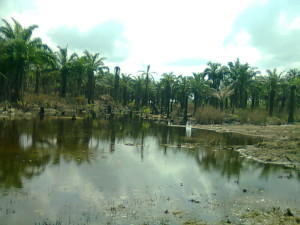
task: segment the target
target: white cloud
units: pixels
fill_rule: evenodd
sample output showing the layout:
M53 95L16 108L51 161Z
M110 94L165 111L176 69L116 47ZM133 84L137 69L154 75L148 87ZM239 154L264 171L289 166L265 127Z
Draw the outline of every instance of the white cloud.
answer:
M38 24L40 28L36 30L35 35L39 36L53 47L57 45L46 35L49 30L67 26L71 29L77 29L83 33L89 31L108 20L115 19L124 23L124 31L122 34L128 41L127 49L130 53L127 59L119 64L124 72L136 74L137 71L150 64L152 69L160 74L164 72L168 72L173 71L177 74L181 73L190 74L199 70L203 64L197 66L165 65L169 62L174 62L181 59L198 58L221 62L225 61L228 62L228 50L224 45L224 39L229 35L232 30L232 24L237 17L239 12L244 9L252 2L257 0L249 0L245 1L233 0L226 1L214 0L209 1L189 0L185 1L179 0L166 0L162 1L154 0L150 1L132 0L125 1L121 0L102 1L90 0L81 1L77 0L54 0L50 1L36 0L35 8L30 11L27 9L20 12L12 12L11 14L24 25ZM251 49L245 49L244 43L242 50L235 50L235 52L240 54L239 57L248 60L250 51L255 52ZM251 53L251 60L254 62L255 54ZM111 66L117 65L117 63L112 63Z

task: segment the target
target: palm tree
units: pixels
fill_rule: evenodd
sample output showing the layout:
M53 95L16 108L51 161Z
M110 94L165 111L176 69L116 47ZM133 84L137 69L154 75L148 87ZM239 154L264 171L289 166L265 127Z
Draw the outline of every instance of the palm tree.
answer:
M289 123L293 123L294 121L294 115L296 103L295 97L295 93L298 88L299 91L300 83L300 71L297 69L290 69L287 73L287 81L290 91L289 89L289 94L288 113L288 121Z
M69 80L70 86L75 87L77 87L70 90L74 96L78 97L84 95L86 88L87 78L85 72L85 61L83 57L79 58L75 57L70 64L69 73L68 78L69 76Z
M240 63L239 59L237 59L234 63L230 62L228 64L229 68L230 78L234 91L234 93L232 96L232 103L234 103L236 107L243 108L245 109L247 106L247 101L249 96L250 90L250 88L253 82L253 78L259 73L256 69L257 68L251 68L249 64L248 63L244 64Z
M86 50L85 49L83 58L84 58L87 76L87 85L86 90L88 102L88 104L92 103L94 99L95 85L95 72L99 70L99 68L100 68L104 66L103 60L106 58L99 58L99 53L94 54L94 55L89 52L89 51Z
M115 101L117 101L118 93L119 84L120 76L120 69L117 65L117 67L115 67L115 71L114 82L114 97Z
M207 67L204 71L204 76L207 76L209 81L211 82L211 88L218 89L225 75L228 71L228 68L223 66L219 63L208 62L208 69ZM212 105L217 106L218 102L213 98L210 100Z
M135 102L136 110L138 110L140 106L141 98L143 95L143 88L144 78L143 80L142 76L136 76L138 77L134 77L134 92Z
M208 76L208 81L209 79L212 83L211 87L216 89L217 88L219 87L220 83L223 79L223 74L224 76L223 69L223 68L220 63L218 63L208 62L207 64L208 66L209 67L204 70L204 74Z
M272 70L274 71L268 70L267 69L268 79L269 99L269 106L268 104L269 110L269 116L273 116L274 106L276 93L278 89L279 84L281 81L281 75L284 73L282 72L278 74L277 70L275 69Z
M122 97L123 105L127 105L129 103L133 90L133 80L130 76L132 75L130 74L126 74L122 73L120 81L121 90L122 94Z
M150 65L148 65L146 71L137 71L141 73L140 75L143 77L144 77L145 83L145 89L142 100L142 105L144 106L148 106L149 95L148 91L150 82L151 82L151 78L152 80L153 78L152 74L156 72L150 72Z
M264 82L265 78L261 77L257 77L253 79L254 80L250 82L250 86L248 87L250 95L251 101L251 110L253 110L260 105L260 99L262 95L263 97L264 91Z
M191 86L191 90L194 96L194 115L198 109L200 105L201 100L203 100L208 96L209 88L207 84L205 83L207 83L204 78L205 78L205 73L193 73L193 77L190 77L189 82Z
M41 38L32 38L32 34L34 30L39 26L35 25L32 25L28 27L22 27L19 22L12 18L13 22L13 25L9 24L6 20L2 20L6 26L0 26L0 34L2 53L1 53L4 61L7 65L6 68L7 69L5 77L8 79L9 90L9 94L10 100L15 101L22 99L22 94L24 86L24 82L26 75L29 70L31 65L40 59L47 60L52 58L52 53L50 49L47 45L43 44Z
M69 58L68 55L68 46L64 47L66 48L61 48L59 45L58 48L59 49L56 53L56 56L61 78L60 83L60 94L59 92L60 97L65 97L66 95L67 84L68 78L70 74L70 70L72 62L74 62L77 58L78 60L78 55L75 53L73 53Z
M50 48L46 47L44 49L44 55L41 55L41 57L37 57L33 59L33 63L35 70L35 88L34 93L37 94L39 93L40 89L40 81L43 73L54 71L56 66L56 59L55 55Z
M165 105L165 109L167 113L167 117L169 118L170 112L170 102L172 91L173 85L175 81L176 76L172 73L174 72L169 72L171 73L166 73L162 74L161 83L164 89L164 95Z
M183 118L184 116L183 121L185 122L187 121L188 105L188 99L191 92L191 90L190 85L188 81L188 77L181 75L179 75L177 81L177 88L178 92L177 92L180 104L181 104L181 109L182 109L184 113Z
M287 79L290 80L294 80L295 78L299 78L300 80L300 70L295 68L294 69L290 69L287 73Z
M288 113L289 113L288 116L288 121L289 123L293 123L294 122L294 118L295 104L295 95L296 85L292 84L290 87L290 96L289 100Z
M226 86L223 84L221 84L219 89L217 89L211 88L211 92L212 96L213 96L219 99L220 101L220 109L223 110L224 106L224 101L230 97L234 92L234 91L230 86Z

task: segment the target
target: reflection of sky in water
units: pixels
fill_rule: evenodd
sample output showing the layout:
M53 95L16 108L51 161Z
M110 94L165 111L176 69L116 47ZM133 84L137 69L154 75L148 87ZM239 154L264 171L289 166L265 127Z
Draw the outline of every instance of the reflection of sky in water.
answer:
M24 149L30 148L32 145L32 135L28 135L27 133L22 133L19 138L19 142L21 147Z
M186 128L186 137L190 138L192 135L192 128L191 124L187 124L185 130Z
M182 224L178 218L163 213L166 209L170 212L177 211L183 211L183 219L201 218L209 221L224 219L230 210L231 204L235 199L241 199L251 195L256 199L283 204L299 205L300 200L299 179L281 179L277 177L283 173L283 169L275 170L263 177L264 167L260 164L249 161L243 160L234 168L236 154L229 155L213 146L199 147L203 149L198 153L191 149L177 148L172 142L172 147L162 146L160 141L152 135L144 138L144 147L141 146L141 139L129 137L115 137L113 132L105 139L93 134L87 143L89 151L95 151L95 154L91 154L92 160L78 164L77 159L82 156L78 154L72 161L61 160L59 164L48 163L42 174L31 179L23 179L23 189L12 189L9 194L0 198L2 207L14 210L14 213L0 213L0 220L8 224L33 224L48 218L54 223L58 218L62 221L82 224L86 223L93 224L105 223L112 220L119 224L129 224L133 221L146 222L165 216L174 224ZM23 132L19 138L21 148L26 149L32 145L32 137ZM223 156L231 170L238 170L239 172L228 176L225 164L219 164ZM48 142L53 146L57 143L56 138L47 138ZM112 140L115 140L115 151L111 153ZM69 149L70 152L74 151L83 152L87 149ZM200 204L189 201L196 200ZM62 148L62 154L67 150ZM215 156L210 158L210 153ZM111 209L116 207L116 212ZM243 193L244 188L247 192Z

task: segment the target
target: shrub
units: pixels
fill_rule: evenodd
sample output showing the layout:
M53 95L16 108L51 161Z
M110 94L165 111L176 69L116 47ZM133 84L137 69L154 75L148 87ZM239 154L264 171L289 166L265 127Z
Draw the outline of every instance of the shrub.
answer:
M252 110L248 109L237 112L238 117L240 122L243 123L248 123L258 125L266 125L268 116L268 112L264 109L258 109L260 108Z
M136 102L132 101L128 103L127 106L129 109L133 110L137 107L135 107L135 103Z
M151 112L151 109L149 107L143 106L143 113L148 114L152 113Z
M273 116L272 117L268 117L267 120L267 124L272 125L280 125L285 123L287 121L283 121L285 120L278 118L280 117Z
M219 109L218 109L208 106L201 108L197 111L195 118L196 116L196 119L197 123L202 124L218 124L223 123L223 122L225 118L225 112L224 112Z

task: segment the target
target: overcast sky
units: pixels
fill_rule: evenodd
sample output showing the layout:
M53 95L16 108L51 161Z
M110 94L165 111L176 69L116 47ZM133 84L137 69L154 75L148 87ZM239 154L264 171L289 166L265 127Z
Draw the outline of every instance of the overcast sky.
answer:
M145 70L147 65L151 64L151 70L160 74L164 72L173 72L177 75L181 74L190 75L194 72L202 72L208 61L226 64L239 58L243 63L247 62L261 69L269 69L278 68L282 70L300 66L300 0L163 0L50 0L0 0L0 17L9 21L12 16L24 26L36 24L40 27L35 30L34 36L39 36L55 50L58 45L62 47L68 46L70 53L75 51L80 54L85 50L95 53L107 58L105 62L109 67L120 66L122 72L136 74L138 70Z

